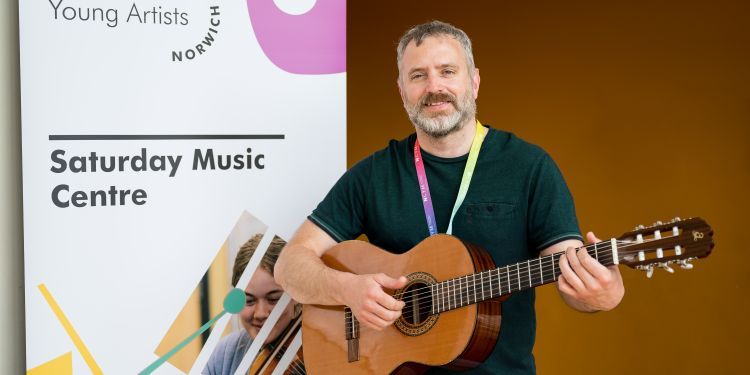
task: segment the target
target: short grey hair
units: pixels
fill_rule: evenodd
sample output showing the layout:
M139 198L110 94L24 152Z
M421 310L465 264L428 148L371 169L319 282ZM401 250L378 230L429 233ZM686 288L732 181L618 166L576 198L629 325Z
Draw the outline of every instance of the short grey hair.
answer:
M469 74L471 74L475 68L471 41L464 31L450 24L436 20L430 22L414 26L403 35L400 39L397 48L397 65L400 72L402 57L407 46L413 39L418 47L427 37L442 36L449 36L457 40L462 47L466 58Z

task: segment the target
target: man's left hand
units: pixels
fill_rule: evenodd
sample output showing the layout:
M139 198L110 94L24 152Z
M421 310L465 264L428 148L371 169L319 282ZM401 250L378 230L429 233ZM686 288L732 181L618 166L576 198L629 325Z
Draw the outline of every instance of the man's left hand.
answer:
M559 265L561 273L558 279L558 288L563 297L571 306L580 310L592 312L601 310L608 311L616 307L624 297L624 285L617 265L606 267L601 264L595 259L582 247L578 252L575 248L569 247L561 258ZM601 241L591 232L587 232L587 240L590 244Z

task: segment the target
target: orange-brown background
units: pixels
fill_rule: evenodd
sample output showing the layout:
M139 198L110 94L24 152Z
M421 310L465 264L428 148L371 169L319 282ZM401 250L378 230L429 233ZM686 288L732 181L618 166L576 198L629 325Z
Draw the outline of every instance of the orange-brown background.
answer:
M348 162L350 166L394 138L401 138L413 131L401 105L396 86L395 46L400 35L411 25L438 18L463 28L473 40L475 57L482 78L478 104L479 120L510 131L546 149L560 166L575 198L581 229L594 231L601 237L617 236L639 224L679 217L702 216L713 225L717 245L712 255L687 272L678 268L673 276L659 269L649 281L641 271L622 268L627 293L621 305L611 313L581 314L566 307L551 285L537 290L538 333L535 353L540 374L744 373L745 340L750 332L748 295L750 250L744 240L750 178L750 2L742 1L451 1L348 1Z

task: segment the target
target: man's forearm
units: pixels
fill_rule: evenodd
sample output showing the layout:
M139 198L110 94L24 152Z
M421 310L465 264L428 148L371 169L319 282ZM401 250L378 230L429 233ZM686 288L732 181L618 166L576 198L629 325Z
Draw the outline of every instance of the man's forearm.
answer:
M334 270L326 266L316 254L311 250L299 245L292 245L284 249L275 266L275 279L290 296L300 303L310 303L328 305L339 305L344 304L341 300L340 286L345 284L347 279L351 274Z

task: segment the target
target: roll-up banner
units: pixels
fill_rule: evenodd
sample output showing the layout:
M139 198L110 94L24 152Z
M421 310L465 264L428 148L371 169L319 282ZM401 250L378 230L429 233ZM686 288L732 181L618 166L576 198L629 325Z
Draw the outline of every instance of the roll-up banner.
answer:
M27 370L32 374L143 373L183 374L204 372L214 349L235 332L244 330L237 313L245 304L245 294L233 295L233 272L239 289L245 289L265 250L278 239L288 239L345 169L346 122L345 0L32 0L19 2L21 69L26 345ZM244 271L233 271L238 252L250 244L256 248ZM278 304L290 303L285 295Z

